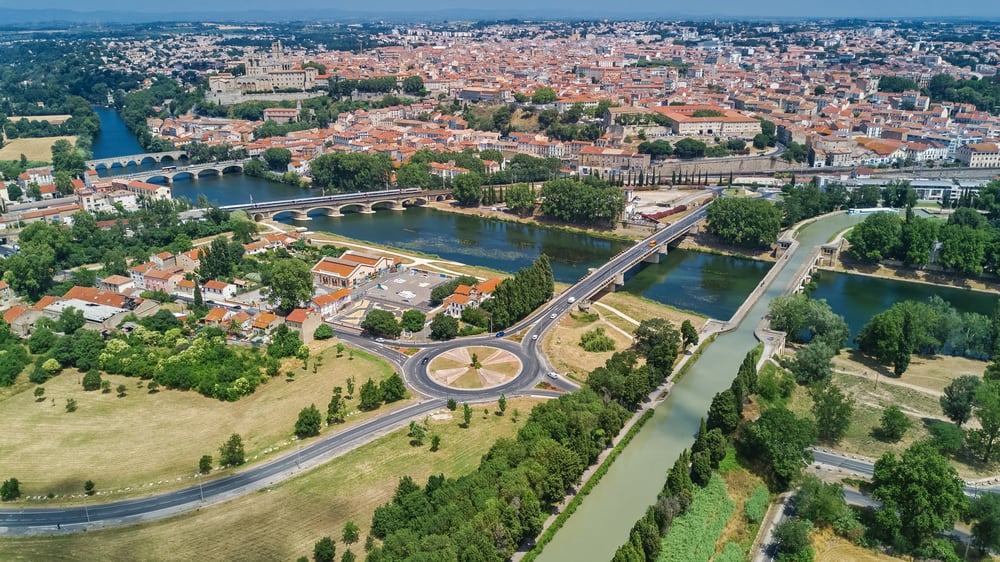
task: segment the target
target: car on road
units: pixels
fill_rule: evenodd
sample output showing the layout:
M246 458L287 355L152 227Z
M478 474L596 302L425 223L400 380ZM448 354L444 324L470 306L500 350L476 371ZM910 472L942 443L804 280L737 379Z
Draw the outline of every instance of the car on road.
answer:
M553 380L558 379L558 375L555 371L551 371L547 373L547 376Z
M533 341L538 339L538 334L533 334L531 338Z
M421 360L421 363L422 365L426 365L429 361L430 358L429 357L425 357Z
M378 343L384 343L386 339L379 337L374 340Z
M506 336L505 331L500 331L495 334L495 337L500 338Z
M575 301L576 300L575 297L569 297L567 301L569 305L570 304L573 304Z
M557 318L557 313L554 312L550 314L550 319L554 319Z
M656 245L656 241L650 241L648 245L650 247L655 247Z

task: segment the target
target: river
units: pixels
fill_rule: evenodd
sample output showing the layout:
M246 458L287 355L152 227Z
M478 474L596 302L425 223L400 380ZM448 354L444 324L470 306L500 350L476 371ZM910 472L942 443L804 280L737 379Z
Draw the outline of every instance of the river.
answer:
M925 301L930 297L936 295L949 302L958 312L975 312L988 315L992 314L997 305L998 295L970 290L835 272L822 270L817 279L817 288L812 294L813 298L826 300L834 312L843 316L851 331L851 338L847 345L854 346L853 338L872 316L887 309L897 302L905 300Z
M405 211L382 210L372 214L347 214L341 218L317 216L308 221L295 221L285 214L284 222L316 231L326 231L356 239L437 256L449 260L511 273L527 266L542 253L550 257L555 280L565 283L573 283L626 247L626 243L528 224L494 220L424 208L410 208ZM675 250L659 263L636 268L627 276L624 291L710 317L729 318L766 272L767 264L751 260ZM196 201L201 194L214 204L223 205L297 198L310 193L302 189L241 174L177 180L171 186L172 197ZM95 108L101 120L103 130L92 147L96 159L144 152L117 113L111 109ZM135 167L111 169L110 175L135 172ZM142 169L157 168L158 164L146 164Z
M758 343L752 332L765 314L771 300L782 293L796 271L808 256L812 247L826 242L831 235L859 221L864 217L841 214L818 221L804 228L798 237L801 245L737 328L719 336L674 388L669 396L611 466L609 470L541 553L540 561L586 560L601 561L611 559L618 547L628 540L628 534L634 523L655 500L665 481L667 471L680 453L692 445L701 418L705 416L713 396L730 385L745 354Z

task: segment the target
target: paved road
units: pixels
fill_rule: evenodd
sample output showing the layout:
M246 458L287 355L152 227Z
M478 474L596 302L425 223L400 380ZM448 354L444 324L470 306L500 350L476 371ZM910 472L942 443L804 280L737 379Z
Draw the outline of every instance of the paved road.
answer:
M637 261L654 245L663 244L704 217L708 206L702 206L690 215L648 237L612 259L530 316L507 330L512 334L526 329L521 343L491 336L467 338L423 346L412 357L400 352L389 342L381 343L369 338L338 331L338 338L386 359L398 367L409 387L426 397L424 401L311 442L297 451L231 475L196 486L143 498L107 503L86 504L76 507L25 509L0 509L0 535L15 535L79 531L91 526L116 526L161 518L197 508L200 504L225 501L284 480L306 467L315 466L341 452L360 446L380 434L405 426L410 420L420 418L437 409L444 408L448 396L464 402L493 401L502 393L512 397L519 394L558 396L561 392L534 390L537 383L544 380L560 391L572 391L578 386L560 377L553 379L546 376L548 364L532 336L541 335L558 322L559 317L570 308L569 298L579 301L590 297L611 282L620 268ZM426 367L431 357L453 348L471 345L488 345L511 351L522 361L522 374L505 384L488 389L455 389L443 386L429 378Z
M853 459L836 452L812 449L814 463L850 471L867 478L873 477L874 463L864 460ZM967 496L974 497L982 493L1000 493L1000 484L990 484L990 485L966 482L964 490Z

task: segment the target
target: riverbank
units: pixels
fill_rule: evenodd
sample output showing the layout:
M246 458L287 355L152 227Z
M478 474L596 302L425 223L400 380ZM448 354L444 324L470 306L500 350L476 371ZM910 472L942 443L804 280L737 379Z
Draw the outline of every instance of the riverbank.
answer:
M962 277L948 273L914 269L900 265L895 265L882 263L876 264L870 264L857 261L847 256L843 248L837 259L830 265L821 266L820 269L855 275L947 287L994 294L1000 293L1000 279L995 276L972 278Z
M613 229L580 227L546 219L538 215L522 217L496 207L463 207L458 205L453 201L428 202L428 207L445 212L473 216L486 220L532 225L547 229L585 235L604 240L623 242L632 242L649 236L654 230L649 227L631 226L626 228L618 227Z

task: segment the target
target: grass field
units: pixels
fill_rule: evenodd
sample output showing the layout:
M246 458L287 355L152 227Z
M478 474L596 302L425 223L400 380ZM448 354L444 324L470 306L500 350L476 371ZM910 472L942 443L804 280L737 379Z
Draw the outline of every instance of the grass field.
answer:
M846 539L838 536L829 529L815 531L811 536L812 544L815 551L815 562L842 562L847 560L859 562L889 562L896 561L900 562L904 559L887 555L855 545Z
M593 353L584 351L578 344L583 333L600 326L604 326L606 335L615 340L617 351L622 351L631 346L631 338L622 333L632 334L638 325L630 320L639 322L650 318L666 318L678 329L684 320L689 320L699 329L704 323L706 318L679 310L648 299L626 293L605 293L596 301L624 314L628 319L600 305L592 305L589 312L600 315L600 320L589 322L574 319L568 315L564 315L553 329L548 331L542 339L542 347L553 366L559 373L572 373L575 379L583 381L591 370L603 364L614 352Z
M339 538L344 524L350 519L361 527L361 540L351 548L362 559L364 554L362 549L374 508L390 499L401 475L409 475L422 486L433 473L454 477L473 471L479 464L480 458L499 437L512 437L524 422L524 416L515 424L510 413L515 408L525 414L540 401L532 399L509 399L508 416L474 417L469 429L459 429L460 415L452 419L427 420L431 432L441 436L440 451L430 452L426 441L422 447L411 446L405 430L396 431L312 471L282 484L239 499L162 522L134 527L56 537L0 541L0 560L99 560L103 561L132 560L186 561L191 560L231 560L252 561L293 560L301 556L311 556L314 542L327 534L336 539L338 561L346 547Z
M69 141L75 145L76 141L76 136L59 136L57 137L23 138L8 140L0 151L0 160L19 160L21 155L24 154L28 160L32 160L50 162L52 158L51 147L57 140L64 139Z
M856 351L846 351L834 357L833 361L835 370L852 373L873 376L875 372L879 372L883 381L886 378L922 388L934 393L939 393L956 378L967 375L981 377L987 367L987 362L965 358L940 355L932 357L913 356L911 363L906 372L898 379L891 376L891 368L879 364Z
M217 456L220 444L235 431L243 437L248 458L284 452L291 446L292 429L300 409L314 403L324 413L334 386L344 386L347 376L355 376L358 389L369 376L378 381L392 373L388 365L358 350L339 358L328 342L318 372L302 371L300 361L288 361L280 371L297 373L293 381L277 376L258 388L254 394L233 403L219 401L191 391L162 390L154 394L137 387L138 379L107 375L114 389L120 382L128 387L128 396L119 399L115 393L83 392L78 373L65 372L45 383L45 400L37 403L32 393L33 385L22 382L0 394L0 408L4 413L6 431L0 434L0 456L3 460L4 476L19 478L24 496L80 494L84 480L92 479L102 493L114 490L113 499L141 494L136 487L163 482L142 491L147 494L189 484L202 454ZM349 403L349 425L374 416L381 412L357 413L357 395ZM78 411L68 414L64 407L68 397L78 401ZM407 400L390 406L402 407Z
M745 515L744 507L747 500L758 486L764 485L763 480L746 469L740 467L733 470L727 470L721 474L726 483L727 495L735 502L735 507L716 545L716 556L720 553L727 542L738 543L744 554L748 553L760 527L760 522L749 522ZM735 451L730 448L729 455L734 455Z

